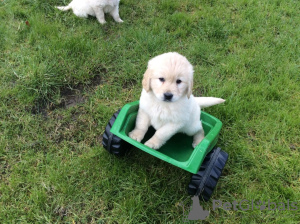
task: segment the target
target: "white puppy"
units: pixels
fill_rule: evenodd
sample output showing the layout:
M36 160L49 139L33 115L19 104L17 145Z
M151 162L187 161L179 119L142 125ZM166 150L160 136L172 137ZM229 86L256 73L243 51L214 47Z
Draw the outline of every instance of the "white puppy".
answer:
M116 22L123 22L120 17L119 14L119 4L120 0L74 0L67 6L61 6L55 7L63 11L68 11L66 10L72 9L74 14L78 16L78 17L82 17L87 18L89 14L90 16L94 16L98 19L99 23L103 24L106 23L104 15L104 13L110 13Z
M175 52L170 52L155 57L148 62L148 67L146 71L142 82L143 88L140 100L139 108L137 116L135 129L129 133L129 137L139 142L142 140L150 125L156 129L155 135L144 144L152 149L158 149L169 139L176 133L181 132L193 137L192 147L196 147L204 138L204 133L200 119L200 106L202 108L222 103L226 101L220 98L208 97L195 97L192 95L193 77L193 67L185 57Z

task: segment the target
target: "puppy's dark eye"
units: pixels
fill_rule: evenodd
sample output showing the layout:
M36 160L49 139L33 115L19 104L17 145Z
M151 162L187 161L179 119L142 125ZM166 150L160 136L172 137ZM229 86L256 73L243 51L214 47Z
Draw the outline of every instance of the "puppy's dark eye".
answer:
M159 78L160 81L163 82L166 80L163 78Z
M176 83L179 84L182 82L182 81L178 79L177 81L176 79Z

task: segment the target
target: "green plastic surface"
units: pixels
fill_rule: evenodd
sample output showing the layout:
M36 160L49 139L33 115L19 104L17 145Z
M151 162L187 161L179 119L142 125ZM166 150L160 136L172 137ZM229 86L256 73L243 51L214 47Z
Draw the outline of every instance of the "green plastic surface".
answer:
M127 104L122 108L110 131L115 135L119 137L138 148L158 158L190 172L195 174L197 173L207 153L209 153L216 144L222 125L221 121L209 114L201 111L201 117L202 125L205 133L205 137L194 149L192 146L193 137L185 134L179 133L175 135L164 145L158 150L154 150L142 144L152 137L155 132L154 128L149 128L149 129L141 143L129 138L128 133L133 130L135 126L135 122L139 106L139 101L135 101Z

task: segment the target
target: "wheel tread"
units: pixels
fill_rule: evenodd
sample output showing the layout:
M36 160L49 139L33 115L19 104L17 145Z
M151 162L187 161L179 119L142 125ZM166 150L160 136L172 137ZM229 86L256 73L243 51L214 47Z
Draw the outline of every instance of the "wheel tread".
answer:
M221 175L228 158L228 154L220 149L221 148L215 148L209 153L208 153L203 162L197 174L192 175L191 181L189 185L188 186L188 193L191 195L197 195L197 191L201 200L207 201L209 200L214 190ZM215 158L213 162L212 160L214 157L214 153L218 153ZM203 188L199 190L200 186L203 186ZM208 168L211 167L210 171ZM206 179L203 177L206 176ZM205 181L205 183L201 182ZM214 164L209 164L212 163Z
M130 144L125 141L117 136L111 133L110 131L120 111L119 109L117 112L113 114L107 125L103 134L102 143L103 146L108 152L117 156L123 156L127 152L130 147Z

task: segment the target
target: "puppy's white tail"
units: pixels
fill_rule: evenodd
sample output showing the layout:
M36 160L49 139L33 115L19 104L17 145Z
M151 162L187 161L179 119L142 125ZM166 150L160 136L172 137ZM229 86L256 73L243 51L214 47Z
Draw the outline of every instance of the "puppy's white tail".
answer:
M70 5L66 6L56 6L56 8L60 9L58 10L66 11L72 8L71 7Z
M221 98L209 97L195 97L195 99L197 103L200 107L201 108L209 107L215 105L225 102L225 100Z

